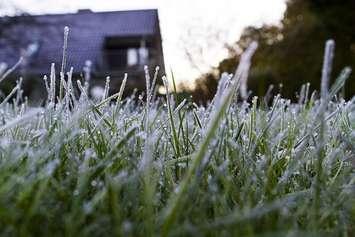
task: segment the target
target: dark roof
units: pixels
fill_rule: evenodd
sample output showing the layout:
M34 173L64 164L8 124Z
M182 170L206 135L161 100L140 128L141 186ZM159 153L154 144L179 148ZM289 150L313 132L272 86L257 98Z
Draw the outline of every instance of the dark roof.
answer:
M63 42L63 30L66 25L70 27L68 46L68 66L74 66L75 71L80 71L83 67L86 60L94 60L101 53L105 37L145 37L160 34L158 18L158 14L156 9L150 9L148 10L135 10L123 11L101 12L92 12L89 10L83 10L76 13L68 14L41 15L33 16L21 16L9 18L15 20L14 26L10 28L7 34L19 41L23 41L18 43L24 47L30 43L38 42L40 47L37 54L34 61L34 68L43 68L43 66L49 67L52 62L59 64L61 61ZM20 52L18 48L9 45L13 44L5 37L0 38L0 61L13 65L20 56Z

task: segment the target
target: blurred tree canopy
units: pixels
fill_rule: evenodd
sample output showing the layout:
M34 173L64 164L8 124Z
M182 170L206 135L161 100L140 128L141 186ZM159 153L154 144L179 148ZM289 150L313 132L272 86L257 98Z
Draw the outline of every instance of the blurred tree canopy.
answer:
M325 40L332 38L336 43L336 48L332 76L333 81L345 66L349 66L355 71L355 0L288 0L286 11L280 25L265 25L261 27L246 27L236 45L239 49L245 49L251 41L255 40L259 42L259 47L253 58L252 68L248 82L248 87L255 95L264 96L270 84L277 86L282 84L281 95L290 98L295 98L296 93L304 83L310 82L312 90L319 90ZM230 56L219 63L219 65L210 72L203 75L196 81L196 88L192 95L195 101L204 101L213 97L218 79L222 72L233 73L239 61L239 54L234 50L230 50ZM347 97L355 96L355 88L354 73L346 84L345 92Z

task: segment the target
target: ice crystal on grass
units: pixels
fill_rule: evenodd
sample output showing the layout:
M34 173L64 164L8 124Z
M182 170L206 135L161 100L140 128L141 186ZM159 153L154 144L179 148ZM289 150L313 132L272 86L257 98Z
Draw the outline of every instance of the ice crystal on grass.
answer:
M347 67L330 88L322 79L322 99L309 91L309 83L301 88L297 104L278 95L271 99L271 92L262 99L254 97L250 102L246 82L251 58L257 46L254 42L241 57L241 63L234 75L223 74L214 100L206 107L196 105L187 99L179 100L166 77L162 78L166 91L165 97L157 97L156 91L159 67L152 73L145 67L146 91L139 101L137 94L123 99L123 93L129 76L125 73L119 91L110 93L108 78L105 86L90 99L89 89L91 64L86 63L84 79L73 78L72 69L66 72L66 36L64 36L63 61L59 78L62 91L56 91L57 84L56 65L52 64L50 76L43 79L48 96L42 108L31 108L22 96L21 80L0 104L0 235L77 236L129 235L134 236L190 236L194 235L209 236L229 235L242 236L272 235L353 236L352 204L354 200L355 100L345 101L336 96L351 72ZM323 77L329 80L333 45L327 42ZM238 94L244 101L238 101Z

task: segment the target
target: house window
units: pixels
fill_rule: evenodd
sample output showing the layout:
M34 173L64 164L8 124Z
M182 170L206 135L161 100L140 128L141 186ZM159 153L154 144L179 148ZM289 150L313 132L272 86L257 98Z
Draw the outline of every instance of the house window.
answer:
M145 65L149 63L149 51L147 46L146 48L146 43L144 39L134 38L107 37L105 42L104 49L105 62L109 70L120 70L126 67L132 67Z
M149 52L146 46L145 48L145 43L143 40L139 48L128 48L127 51L127 65L130 66L141 65L145 65L148 63L149 53Z
M127 53L127 65L129 66L133 66L138 64L138 52L136 48L128 48Z
M148 63L149 53L144 40L142 40L141 43L139 50L138 48L139 60L139 64L142 65L146 65Z

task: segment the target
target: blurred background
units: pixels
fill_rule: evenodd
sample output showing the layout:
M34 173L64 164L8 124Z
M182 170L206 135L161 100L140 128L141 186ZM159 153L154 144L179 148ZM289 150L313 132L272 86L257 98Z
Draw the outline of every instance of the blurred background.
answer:
M94 11L110 11L140 9L158 9L166 75L171 76L172 72L181 93L191 95L194 101L203 103L211 99L215 92L219 78L222 72L233 73L238 63L241 52L254 40L259 41L259 47L253 59L248 85L251 95L265 95L270 85L274 85L274 93L280 93L286 97L295 99L302 84L310 81L312 90L319 90L325 40L332 38L336 43L336 50L332 78L335 79L345 65L355 69L355 0L347 0L217 0L206 1L202 0L132 0L128 1L112 0L99 1L95 0L78 0L74 1L60 0L2 0L0 4L0 12L2 16L29 15L64 13L73 13L81 9L90 9ZM348 81L344 93L349 98L355 95L355 84L353 74ZM0 38L5 37L3 33L8 26L1 21Z

